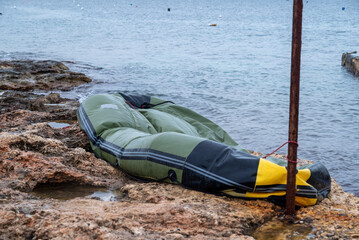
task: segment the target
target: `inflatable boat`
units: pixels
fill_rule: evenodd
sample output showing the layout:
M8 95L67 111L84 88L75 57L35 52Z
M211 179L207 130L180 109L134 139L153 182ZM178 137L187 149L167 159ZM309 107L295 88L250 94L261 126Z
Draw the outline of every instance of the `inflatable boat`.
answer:
M149 96L132 96L119 93L120 94L101 94L91 96L81 103L77 113L79 125L85 132L90 141L91 146L96 156L119 168L133 177L153 181L161 181L179 184L184 187L210 193L226 195L251 199L261 199L265 198L279 204L283 204L285 200L287 175L286 161L270 157L265 159L252 155L242 148L221 128L211 121L189 109L161 99ZM326 168L321 164L313 164L298 168L296 179L297 187L295 202L299 206L307 206L315 204L326 196L330 190L330 176Z

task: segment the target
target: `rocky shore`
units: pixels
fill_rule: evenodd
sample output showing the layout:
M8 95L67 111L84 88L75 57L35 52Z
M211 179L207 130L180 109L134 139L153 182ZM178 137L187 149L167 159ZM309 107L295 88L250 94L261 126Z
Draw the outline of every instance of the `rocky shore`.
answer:
M95 157L91 151L88 140L76 123L76 111L79 103L74 100L61 98L58 93L34 94L33 90L49 91L54 90L68 90L81 84L91 81L86 75L72 72L62 63L54 61L0 61L0 216L0 239L199 239L359 239L359 198L346 192L332 179L332 191L327 199L315 206L298 209L298 218L292 225L281 220L282 208L264 200L255 200L251 201L207 194L186 189L176 185L161 183L146 183L133 180L102 160ZM83 189L93 189L89 192L75 197L59 198L54 195L54 190L70 184L70 188L80 193ZM40 189L49 189L49 197L37 193ZM96 194L96 189L111 196L107 199Z

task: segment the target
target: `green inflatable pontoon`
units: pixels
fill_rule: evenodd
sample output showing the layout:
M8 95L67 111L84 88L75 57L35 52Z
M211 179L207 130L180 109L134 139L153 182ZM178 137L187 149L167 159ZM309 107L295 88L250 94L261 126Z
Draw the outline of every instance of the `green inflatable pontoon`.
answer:
M188 188L216 194L225 194L230 196L248 198L266 198L278 204L283 204L285 200L287 175L286 164L284 160L273 158L264 159L250 154L245 150L239 148L238 144L222 129L214 123L200 115L186 108L176 105L171 102L148 96L132 96L121 94L99 94L87 98L80 106L77 114L80 126L88 136L93 150L96 155L134 177L146 180L161 181L176 183ZM328 195L330 188L330 176L326 168L321 164L311 164L298 169L297 178L296 205L301 206L313 205Z

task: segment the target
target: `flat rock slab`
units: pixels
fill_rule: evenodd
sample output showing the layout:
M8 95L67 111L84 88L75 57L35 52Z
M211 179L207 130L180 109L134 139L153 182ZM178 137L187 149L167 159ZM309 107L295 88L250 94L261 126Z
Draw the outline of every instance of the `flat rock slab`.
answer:
M91 82L91 79L84 74L70 71L68 67L61 62L48 60L43 61L25 60L18 60L16 61L0 61L0 90L13 90L22 91L45 90L57 90L68 91L75 87L85 83Z
M342 66L345 66L348 70L354 74L354 75L359 76L359 56L355 54L358 52L352 52L350 53L343 53L342 56Z

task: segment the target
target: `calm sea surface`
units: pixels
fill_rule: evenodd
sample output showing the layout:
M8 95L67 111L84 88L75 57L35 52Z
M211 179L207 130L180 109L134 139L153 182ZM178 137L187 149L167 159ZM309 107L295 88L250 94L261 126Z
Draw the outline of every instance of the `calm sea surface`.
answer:
M198 0L127 0L0 0L0 59L49 59L74 62L68 64L73 70L82 72L92 77L94 82L63 95L67 97L82 99L94 93L120 91L130 94L148 94L170 100L199 112L224 128L242 147L264 153L270 152L287 140L289 99L292 8L292 1L280 0L214 0L210 1ZM359 50L359 35L358 26L359 0L304 0L299 140L299 157L308 159L325 164L334 178L347 190L359 196L359 78L353 76L341 67L341 53L349 51ZM280 153L286 153L285 147ZM216 27L208 26L215 23Z

